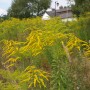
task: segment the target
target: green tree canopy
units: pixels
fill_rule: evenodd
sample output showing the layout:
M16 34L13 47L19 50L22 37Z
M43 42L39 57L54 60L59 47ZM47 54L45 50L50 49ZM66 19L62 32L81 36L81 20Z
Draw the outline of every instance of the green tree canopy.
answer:
M72 6L73 13L77 15L79 18L80 14L84 14L85 14L85 13L90 11L90 0L73 0L75 2L75 5ZM69 1L73 1L71 0L69 0Z
M8 15L12 17L21 18L26 18L35 16L39 16L43 14L48 7L49 9L50 3L51 5L51 0L13 0L12 4L8 11Z

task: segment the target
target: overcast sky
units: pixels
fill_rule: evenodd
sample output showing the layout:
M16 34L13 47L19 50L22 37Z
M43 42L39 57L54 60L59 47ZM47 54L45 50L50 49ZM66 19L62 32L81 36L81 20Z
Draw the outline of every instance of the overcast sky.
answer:
M4 10L5 13L5 9L6 10L10 7L12 0L0 0L0 9ZM60 7L62 4L62 6L66 6L67 4L67 0L56 0L52 0L51 8L55 8L55 1L57 1L59 4ZM58 8L58 7L57 6L57 8ZM1 12L0 11L0 13L1 13Z
M55 2L58 2L59 4L59 6L67 6L67 0L52 0L52 2L51 7L54 8L55 8Z
M13 0L0 0L0 8L3 9L7 10L10 6L12 1Z
M6 10L10 7L12 0L0 0L0 8L1 8ZM68 0L52 0L51 8L52 6L54 9L55 5L55 1L59 2L60 5L64 5L64 6L68 3L66 1Z

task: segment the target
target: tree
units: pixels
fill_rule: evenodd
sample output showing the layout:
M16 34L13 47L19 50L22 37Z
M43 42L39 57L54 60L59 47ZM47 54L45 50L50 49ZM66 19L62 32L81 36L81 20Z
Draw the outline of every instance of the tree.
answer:
M75 13L78 18L81 14L85 14L85 13L90 11L90 0L73 0L75 3L75 5L72 5L72 8L74 15Z
M9 19L10 18L6 15L2 15L4 16L0 16L0 22L2 22Z
M37 16L41 16L45 11L48 7L49 9L50 3L51 5L51 0L13 0L12 4L8 11L8 15L12 17L21 18L25 18Z

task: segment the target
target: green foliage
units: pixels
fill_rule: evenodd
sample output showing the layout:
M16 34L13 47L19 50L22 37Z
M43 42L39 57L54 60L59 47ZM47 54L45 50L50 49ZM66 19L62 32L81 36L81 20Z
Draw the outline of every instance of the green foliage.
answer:
M78 23L82 23L83 19L87 20L85 19L87 18L81 18L79 22L75 21L68 23L67 25L64 23L58 18L52 18L51 20L47 21L43 21L39 18L27 19L21 20L17 19L13 19L5 21L0 24L0 84L1 90L77 90L77 88L80 88L80 90L88 90L90 89L89 78L89 70L90 66L88 65L90 57L90 46L86 39L81 37L77 34L75 30L79 30L77 22Z
M90 30L90 26L89 28L90 22L90 14L88 13L87 12L84 18L84 16L80 17L77 21L72 21L74 22L69 23L69 27L70 27L72 33L73 33L82 40L87 41L87 43L90 39L90 34L89 36Z
M52 87L49 88L52 90L65 90L65 89L69 90L70 89L69 85L70 81L68 75L68 69L69 71L68 66L68 61L65 55L64 48L63 50L62 45L58 39L57 41L56 41L54 46L50 47L49 48L50 51L48 52L51 54L48 54L52 56L51 57L52 61L50 61L51 63L51 70L52 68L51 75L51 82L50 83Z
M9 19L10 18L6 15L2 15L4 16L0 16L0 23L4 21Z
M73 13L76 14L77 18L78 17L82 14L85 14L86 12L90 12L90 8L89 10L90 6L90 3L89 5L90 1L90 0L74 0L75 4L75 5L72 6Z
M8 15L12 17L21 18L21 19L24 18L32 17L41 16L50 5L51 1L52 0L13 0L12 3L12 4L8 11Z

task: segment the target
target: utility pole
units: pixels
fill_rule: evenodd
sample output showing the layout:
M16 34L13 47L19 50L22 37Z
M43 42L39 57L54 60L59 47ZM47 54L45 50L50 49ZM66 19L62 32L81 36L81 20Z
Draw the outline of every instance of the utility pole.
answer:
M55 2L55 17L56 15L56 8L59 4L56 0Z

